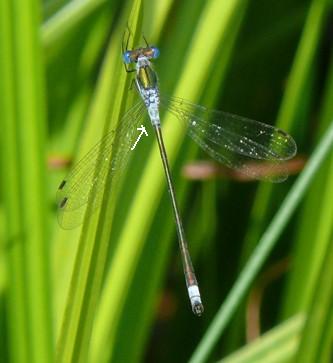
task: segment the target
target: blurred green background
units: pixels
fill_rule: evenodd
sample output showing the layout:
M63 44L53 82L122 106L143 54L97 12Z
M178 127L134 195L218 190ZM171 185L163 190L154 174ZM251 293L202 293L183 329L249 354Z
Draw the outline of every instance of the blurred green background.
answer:
M0 0L0 167L0 358L1 362L286 362L331 362L333 329L333 165L331 120L333 116L332 0L265 1L223 0L141 0L72 0ZM72 164L85 154L107 130L115 127L125 111L137 98L121 61L121 42L127 22L131 26L137 46L143 44L142 35L160 48L161 56L154 63L163 93L176 95L212 107L277 125L292 134L298 145L297 163L288 164L291 176L282 184L233 180L220 170L200 180L193 179L186 170L188 163L208 159L183 133L176 120L163 115L163 129L185 228L205 307L205 314L199 319L191 313L184 281L173 217L158 151L149 122L145 122L149 136L140 142L118 189L107 191L100 209L78 229L66 231L59 227L56 216L55 191Z

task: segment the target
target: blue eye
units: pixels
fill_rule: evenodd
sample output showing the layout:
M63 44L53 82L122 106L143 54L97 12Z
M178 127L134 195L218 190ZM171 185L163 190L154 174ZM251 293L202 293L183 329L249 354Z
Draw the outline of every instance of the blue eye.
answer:
M156 47L151 47L152 53L153 54L152 57L153 58L155 59L159 57L160 53L160 50Z
M132 54L131 51L127 51L123 53L123 60L125 64L128 64L132 63L131 54Z

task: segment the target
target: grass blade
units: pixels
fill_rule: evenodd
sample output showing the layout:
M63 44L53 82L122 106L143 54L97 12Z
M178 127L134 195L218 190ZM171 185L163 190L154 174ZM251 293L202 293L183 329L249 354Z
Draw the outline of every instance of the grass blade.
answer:
M333 170L332 165L333 155L331 154L330 158L323 164L314 183L309 192L304 204L303 211L298 222L299 227L293 252L294 258L292 271L289 277L284 304L283 315L287 317L297 312L307 310L310 302L316 294L316 287L320 276L319 271L326 253L327 248L331 243L331 232L333 228L333 207L331 201L333 197ZM329 75L327 79L326 91L323 99L322 114L320 118L320 127L318 130L318 137L323 134L324 129L329 123L333 116L331 105L333 98L333 63L331 59ZM311 264L303 264L307 259L311 259ZM317 198L320 194L321 198Z
M4 132L2 145L4 149L3 165L9 172L1 173L4 177L2 186L5 198L7 225L6 229L7 241L13 246L8 249L8 284L9 290L8 305L10 329L10 355L12 360L18 362L53 362L49 260L47 221L47 199L45 185L47 185L45 151L46 126L43 71L41 56L41 44L38 36L40 24L38 2L33 0L29 1L16 0L9 2L1 2L0 16L1 28L1 53L4 57L0 69L1 77L4 82L3 98L5 114L3 114Z
M332 354L332 343L333 330L332 326L333 318L332 308L333 298L333 283L332 279L333 269L333 250L332 248L333 232L331 232L330 243L327 244L323 259L323 263L320 270L312 296L312 302L308 311L306 320L300 344L295 361L298 362L320 362L327 363L331 362Z
M219 363L262 363L266 362L275 363L290 362L295 356L299 343L301 333L304 326L304 316L300 315L289 319L285 322L267 332L262 336L234 353L219 361Z
M104 199L101 212L101 223L97 226L98 213L91 218L87 218L84 223L77 253L65 315L59 339L57 357L57 362L80 361L88 360L89 345L92 327L103 277L104 269L107 258L114 200ZM118 52L114 52L115 45L120 50L120 41L114 43L111 38L109 45L108 57L104 65L100 79L103 87L105 72L111 72L120 77L113 85L115 96L111 98L114 102L110 102L110 97L103 92L97 93L100 97L96 99L97 110L112 110L112 119L117 121L123 112L124 104L122 100L127 98L123 94L128 92L128 84L126 80L126 76L122 70L123 66L119 57ZM131 18L131 25L133 33L140 22L142 14L140 0L134 2ZM94 113L92 113L88 123L96 128ZM105 123L104 128L108 128L108 123L104 116L100 122ZM110 84L114 78L106 79L106 84ZM109 218L104 217L107 212ZM118 34L118 39L122 38Z
M52 47L53 43L58 41L66 34L74 29L82 20L88 16L106 2L106 0L74 0L67 3L60 10L45 21L41 28L42 38L45 47Z

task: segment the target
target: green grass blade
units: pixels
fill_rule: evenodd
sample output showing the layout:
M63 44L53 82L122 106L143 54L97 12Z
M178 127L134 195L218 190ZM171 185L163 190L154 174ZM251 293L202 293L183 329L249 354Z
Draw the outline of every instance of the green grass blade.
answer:
M327 363L331 362L332 356L333 318L332 306L333 302L333 282L332 278L333 270L333 251L332 247L333 235L333 230L329 238L330 243L326 243L326 250L324 253L323 261L312 295L312 301L307 313L307 320L306 320L299 348L296 357L295 362L302 362L313 363L318 362ZM333 169L333 164L331 161L331 173Z
M45 142L46 134L43 71L41 56L41 45L38 38L40 24L38 2L16 0L11 2L1 2L1 24L2 32L1 47L5 48L1 56L5 55L0 72L5 86L4 97L4 138L2 144L4 148L3 173L4 177L2 187L6 197L7 237L10 247L8 251L8 282L9 290L8 305L10 329L10 357L17 362L53 362L53 356L50 281L48 252L47 213Z
M67 303L64 320L59 338L57 362L80 361L86 361L88 357L89 345L93 321L96 313L96 309L104 272L109 243L110 227L112 218L101 218L101 222L97 227L98 214L86 219L83 226L73 272L70 291ZM110 86L110 82L120 75L118 80L113 85L115 97L108 95L103 91L98 93L94 105L96 111L107 111L104 116L108 115L111 109L112 120L118 121L125 105L122 101L128 91L128 84L121 60L119 56L121 36L119 32L117 35L120 40L114 43L112 37L109 44L108 57L105 62L100 78L102 86ZM135 1L130 19L131 29L135 33L141 20L141 1ZM101 213L102 217L109 212L110 207L112 215L114 201L104 199ZM96 127L96 116L93 111L87 124ZM99 120L104 125L98 131L109 128L106 117ZM107 80L104 75L110 71L115 75ZM123 34L123 28L120 33Z
M301 122L297 116L299 114L303 114L302 109L302 102L298 102L304 97L304 89L308 80L317 50L319 41L325 18L325 10L328 4L327 0L313 0L312 4L309 11L299 45L297 50L288 81L287 87L284 95L277 119L277 125L286 130L295 129L294 124ZM265 190L274 188L269 185L263 185L258 192L257 200L258 206L253 208L260 210L261 219L263 219L262 215L265 215L265 211L269 202L270 191ZM254 236L253 240L257 240L255 231L252 231ZM259 197L261 193L264 197Z
M65 85L72 88L68 93L72 95L71 102L69 103L59 101L59 94L57 88L50 86L48 90L50 122L51 126L49 144L50 161L59 159L67 162L80 158L87 149L95 144L101 136L105 121L108 120L109 98L105 96L105 108L99 103L99 112L93 112L89 106L92 98L99 99L98 91L94 92L94 85L91 81L91 74L95 72L100 62L100 53L105 51L105 44L109 36L110 19L109 12L105 11L101 15L99 11L94 18L80 27L80 32L76 35L84 40L78 57L77 54L78 50L71 44L77 42L76 38L71 40L62 50L66 55L65 63L68 70L58 66L61 59L53 59L52 64L48 63L48 73L52 75L52 79L48 81L50 85ZM70 232L62 230L58 224L57 219L53 218L55 230L52 241L52 260L53 272L56 277L53 284L54 294L54 314L58 317L63 316L77 244L79 238L80 228ZM60 182L64 177L64 170L59 169L52 173L52 181L48 186L53 199ZM58 336L61 323L61 318L55 319L55 336ZM105 76L105 83L112 81L112 68ZM111 95L113 83L111 87L102 89L105 95ZM74 66L75 76L68 75ZM81 153L73 153L81 145ZM87 125L85 120L95 120ZM59 54L58 58L63 57Z
M308 308L309 303L315 295L319 276L319 270L325 256L327 248L331 243L331 232L333 228L333 206L331 202L333 195L333 172L332 163L333 157L332 156L323 164L309 193L305 201L304 206L299 222L298 232L296 236L296 241L293 252L294 257L293 268L289 278L285 296L283 312L284 316L289 316L295 312L302 311ZM333 116L331 105L333 100L333 62L331 61L330 69L323 101L322 114L320 118L320 129L318 129L318 136L322 135L323 130L329 123ZM311 264L303 264L307 259L311 259ZM317 198L320 194L321 198Z
M247 263L240 274L234 286L228 295L225 301L217 313L214 319L194 353L190 361L192 363L198 363L206 360L213 347L226 327L236 309L243 299L251 284L271 251L295 210L298 206L320 166L330 151L333 144L333 122L329 128L315 150L306 167L294 184L269 226L261 238Z
M303 135L304 125L306 122L307 108L309 104L306 99L305 95L309 93L312 86L310 81L311 75L314 71L314 63L319 50L320 40L324 26L326 17L325 9L327 8L329 2L320 0L313 0L310 4L302 31L301 36L289 75L286 87L276 121L277 126L289 131L293 130L293 134L299 144ZM243 265L259 239L264 227L268 220L271 207L274 203L277 187L267 183L261 183L257 191L250 217L251 224L246 234L243 251L243 257L239 266ZM297 289L292 291L298 294ZM234 323L234 327L238 325Z
M305 320L304 316L300 315L289 319L266 333L254 341L248 344L239 350L219 361L219 363L264 363L266 362L275 363L290 362L295 356L299 343L300 337Z
M303 115L304 104L300 101L304 96L304 91L309 80L309 75L312 71L311 67L313 66L314 60L318 50L319 41L325 18L325 10L329 1L323 0L313 0L310 7L302 34L293 63L284 95L278 115L276 125L286 130L295 130L296 135L296 125L302 125L303 121L299 119L298 115ZM247 234L246 250L252 250L261 233L271 198L274 186L269 184L262 184L258 190L252 212L252 220L256 221L250 228Z
M299 119L300 110L303 106L304 94L304 89L311 76L311 69L313 65L315 55L318 48L318 44L327 14L327 10L331 0L313 0L311 4L302 35L291 71L282 105L279 111L278 120L278 125L284 129L290 130L292 124L296 121L298 125L303 121Z
M1 184L2 188L5 217L7 228L4 228L4 236L5 242L2 243L2 249L7 245L18 244L14 250L5 250L1 252L5 254L4 261L9 261L6 265L7 270L8 298L11 302L7 311L8 321L8 353L15 362L27 362L31 354L27 338L28 334L28 315L26 303L26 291L23 282L24 273L22 264L23 254L21 243L19 243L21 239L22 231L20 214L21 204L18 192L19 188L19 172L18 168L19 160L17 146L17 124L16 119L14 65L13 61L14 55L12 25L13 20L12 9L9 2L0 2L0 44L1 48L0 67L1 77L2 81L0 83L2 97L0 99L3 118L3 129L1 135L1 169L3 171L8 162L7 173L1 172Z
M107 1L105 0L74 0L69 2L65 5L57 12L45 21L41 28L42 39L45 47L52 47L54 43L58 41L65 35L73 30L84 19L91 14L102 5Z

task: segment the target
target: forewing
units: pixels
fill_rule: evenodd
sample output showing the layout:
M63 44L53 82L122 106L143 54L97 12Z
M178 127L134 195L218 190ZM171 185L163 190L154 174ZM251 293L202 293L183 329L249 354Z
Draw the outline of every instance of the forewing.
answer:
M267 179L271 181L278 182L285 180L287 176L283 166L283 162L293 157L296 153L296 144L292 137L279 128L256 121L221 111L211 110L199 105L194 104L183 99L179 98L162 96L162 103L167 109L179 119L187 124L189 135L212 157L218 161L230 167L257 179ZM266 161L263 166L267 175L263 175L261 169L251 167L251 161L255 160ZM275 174L278 169L278 175Z
M103 197L106 182L111 181L113 186L127 163L132 144L134 143L138 133L137 128L144 114L144 104L140 101L129 110L120 121L118 128L109 132L76 164L66 177L60 184L57 192L58 216L59 224L65 229L69 229L74 228L82 223L88 201L91 205L90 210L93 213L100 204Z

